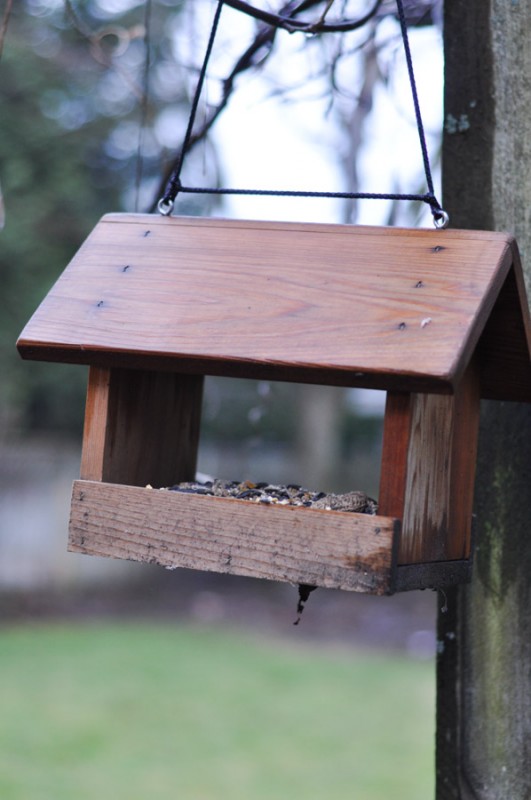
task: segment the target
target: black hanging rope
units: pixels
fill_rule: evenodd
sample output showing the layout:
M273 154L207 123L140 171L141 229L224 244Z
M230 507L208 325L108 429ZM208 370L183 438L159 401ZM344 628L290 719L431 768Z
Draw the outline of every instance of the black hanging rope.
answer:
M145 52L142 85L142 94L140 106L140 121L138 137L137 157L136 162L135 196L135 210L138 211L140 203L140 191L142 183L144 168L144 162L142 153L149 110L150 98L150 93L151 43L152 5L152 0L146 0L144 12L144 42Z
M403 0L396 0L399 19L415 113L416 122L428 191L424 194L309 191L194 187L182 185L180 177L185 156L189 148L200 97L219 24L221 14L225 0L218 0L204 58L193 99L185 136L177 164L168 181L164 195L158 203L158 211L165 216L170 215L173 209L176 197L180 193L227 195L293 197L304 198L330 198L347 199L401 200L422 202L429 205L435 226L439 228L447 227L449 220L448 214L443 210L435 194L424 129L421 115L403 4Z
M403 0L396 0L401 31L405 54L408 73L414 108L417 128L423 161L426 180L428 188L428 192L431 196L435 196L430 164L425 135L418 97L416 82L415 78L405 15L403 4Z
M182 187L180 179L180 175L186 153L189 147L200 97L206 75L208 65L215 39L224 2L224 0L218 0L218 4L216 9L202 66L200 72L196 89L193 99L191 110L183 143L177 165L169 179L165 194L159 203L159 211L165 215L170 214L176 197L179 192L189 192L189 188Z

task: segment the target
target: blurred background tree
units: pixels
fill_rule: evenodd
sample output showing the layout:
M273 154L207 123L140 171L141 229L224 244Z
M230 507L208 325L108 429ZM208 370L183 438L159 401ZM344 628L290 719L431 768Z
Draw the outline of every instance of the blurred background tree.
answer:
M13 343L30 315L99 217L107 211L144 211L154 205L182 141L214 6L210 0L170 3L165 0L85 0L25 0L13 6L0 64L0 184L4 194L5 224L0 234L0 279L2 302L0 321L0 435L40 431L78 433L81 425L85 372L76 367L20 362ZM206 137L233 97L250 86L258 104L275 102L301 120L298 129L321 143L338 166L325 190L415 191L422 182L421 170L408 170L398 157L395 169L386 169L385 186L361 187L360 159L373 135L376 97L387 94L400 117L411 104L408 85L397 89L403 54L394 0L372 3L370 19L358 29L339 34L294 36L226 7L196 125L195 139L202 144L188 154L186 168L205 185L220 185L230 166L220 153L220 139ZM345 402L346 394L313 387L278 387L264 399L257 387L235 383L236 402L210 403L205 432L215 438L268 435L281 441L298 443L303 461L321 466L311 476L319 483L332 471L342 473L341 455L360 436L377 440L377 425L360 426L354 406ZM433 29L439 23L440 5L436 0L405 0L408 24ZM193 214L228 210L214 197L189 195L178 198L178 213ZM279 3L279 10L298 19L319 19L327 4L320 0ZM359 0L335 0L326 20L363 18L368 4ZM421 209L385 203L380 221L394 224L418 221ZM354 222L360 219L358 203L349 201L338 207L336 222ZM255 162L277 162L279 153L256 150ZM213 397L226 396L226 389L218 386ZM258 9L269 9L270 3L256 2ZM414 128L412 114L406 125Z
M164 146L154 132L161 106L179 108L187 101L183 69L173 56L173 30L181 6L171 9L170 23L160 14L150 33L151 87L148 95L146 79L146 14L143 3L90 2L82 4L82 16L71 5L51 0L28 0L13 7L0 65L0 101L2 108L0 131L0 185L3 193L4 223L0 236L0 278L2 305L0 320L0 430L23 430L73 431L79 428L82 413L85 376L82 371L60 366L21 363L13 346L21 328L103 212L145 206L146 194L152 195L160 174ZM171 80L161 78L165 72L171 72Z

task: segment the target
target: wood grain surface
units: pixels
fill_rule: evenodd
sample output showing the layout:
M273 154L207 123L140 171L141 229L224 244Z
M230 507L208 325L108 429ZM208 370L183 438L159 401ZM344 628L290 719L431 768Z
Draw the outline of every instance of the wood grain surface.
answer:
M217 374L416 391L451 392L473 353L510 270L520 269L515 242L508 235L488 232L419 230L330 225L253 222L137 215L108 215L99 223L28 324L17 345L25 358ZM495 335L511 339L508 348L514 355L508 366L503 358L508 346L492 354L486 384L491 394L503 389L531 399L528 310L523 310L519 293L508 292L509 314L521 323Z
M387 392L384 421L378 502L379 512L386 516L392 516L402 520L404 515L404 509L406 498L408 455L410 445L412 420L413 394L400 392Z
M402 525L398 564L404 565L469 559L471 551L471 533L480 403L478 365L472 360L453 396L413 393L409 394L389 393L386 406L379 497L379 514L400 518Z
M394 592L396 556L399 534L397 520L385 517L283 506L265 506L244 501L87 481L74 482L69 537L69 549L74 552L154 563L170 568L182 567L327 587L381 594Z
M476 372L471 367L458 392L453 397L416 394L412 394L411 438L408 452L404 515L402 519L403 529L398 563L405 564L467 559L470 555L470 548L480 402Z
M134 370L91 367L89 373L80 474L82 478L143 487L149 483L157 487L171 485L180 481L193 479L195 475L199 437L203 380L202 376Z

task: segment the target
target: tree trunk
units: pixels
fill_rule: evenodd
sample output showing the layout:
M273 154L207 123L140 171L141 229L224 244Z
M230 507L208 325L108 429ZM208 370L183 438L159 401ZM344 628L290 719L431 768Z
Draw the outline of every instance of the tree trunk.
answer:
M531 791L531 405L488 402L483 406L476 491L476 550L472 583L447 594L448 612L439 611L439 638L437 721L437 800L530 800ZM443 151L443 203L455 227L506 230L514 233L520 246L529 294L531 276L531 3L515 0L445 0L445 129Z

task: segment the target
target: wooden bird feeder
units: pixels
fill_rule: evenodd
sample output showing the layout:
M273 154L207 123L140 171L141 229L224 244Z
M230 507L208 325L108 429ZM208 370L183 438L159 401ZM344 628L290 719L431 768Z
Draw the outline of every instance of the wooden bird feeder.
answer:
M441 587L468 579L471 555L471 523L480 397L531 402L530 322L517 247L511 236L492 232L417 230L311 224L295 224L112 214L101 220L24 329L17 347L24 358L90 365L80 479L73 486L69 541L71 551L380 594L415 588ZM378 515L254 504L244 501L152 489L195 478L204 374L387 390Z

